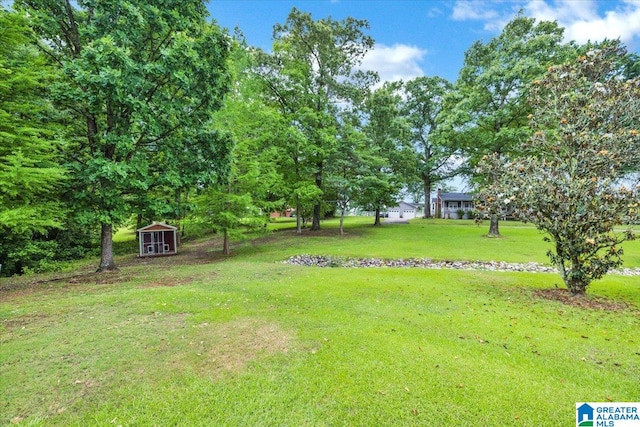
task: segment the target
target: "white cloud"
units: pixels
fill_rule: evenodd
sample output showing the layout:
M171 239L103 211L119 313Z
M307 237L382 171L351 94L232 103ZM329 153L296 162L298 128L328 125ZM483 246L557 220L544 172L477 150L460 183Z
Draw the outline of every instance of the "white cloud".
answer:
M427 17L432 18L443 16L444 12L441 8L437 7L431 7L427 12Z
M499 15L497 11L489 7L488 7L490 3L480 0L460 0L455 3L453 10L452 18L459 21L470 20L492 20L498 18Z
M530 0L504 2L500 1L457 0L452 11L452 19L462 21L469 20L484 21L484 29L490 32L498 33L504 26L521 8L525 14L538 20L557 21L559 25L565 28L565 37L567 41L574 40L579 43L583 43L589 40L594 41L600 41L606 38L613 39L619 38L628 45L634 44L640 40L640 0L629 0L617 2L603 2L595 0ZM604 5L608 10L603 12L599 11Z
M570 1L566 0L557 2L552 5L545 1L535 0L528 3L525 8L527 14L537 19L557 20L559 24L565 28L565 39L574 40L579 43L583 43L589 40L594 41L600 41L606 38L613 39L619 38L624 42L628 44L640 36L640 1L630 1L618 4L616 8L606 11L603 16L598 14L596 1Z
M590 21L597 18L597 6L592 0L576 1L557 1L552 5L544 0L530 0L523 7L527 14L539 20L566 22L579 21L579 20Z
M381 44L377 44L364 57L360 68L364 70L370 70L378 72L382 82L388 81L407 80L424 75L424 72L420 66L419 63L428 52L415 46L410 46L402 44L396 44L392 46L388 46Z

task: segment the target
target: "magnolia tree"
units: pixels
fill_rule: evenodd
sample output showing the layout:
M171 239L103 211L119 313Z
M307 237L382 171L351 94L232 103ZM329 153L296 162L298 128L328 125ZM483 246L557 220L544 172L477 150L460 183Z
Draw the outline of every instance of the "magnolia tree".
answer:
M621 226L638 220L638 186L633 173L638 169L640 154L640 80L624 78L620 65L626 53L618 42L606 42L591 49L574 61L561 66L550 67L546 75L532 84L530 100L534 112L529 117L533 134L523 149L523 156L506 162L495 156L485 156L479 167L486 173L498 177L496 185L489 194L499 194L493 197L480 195L486 209L505 211L509 209L523 220L535 224L552 246L547 255L558 269L567 287L573 295L584 295L589 284L622 264L622 242L636 238L632 231Z

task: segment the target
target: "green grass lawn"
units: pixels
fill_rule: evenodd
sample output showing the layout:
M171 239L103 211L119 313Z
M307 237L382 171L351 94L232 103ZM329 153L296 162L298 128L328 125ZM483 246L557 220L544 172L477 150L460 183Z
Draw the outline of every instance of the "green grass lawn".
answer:
M295 223L277 222L280 231L235 245L231 257L222 257L218 239L199 239L186 243L177 257L137 260L133 254L119 255L120 271L104 275L91 275L88 261L78 266L77 274L0 279L0 425L67 426L351 426L574 425L576 401L640 401L640 277L609 276L589 288L590 297L627 303L611 310L581 308L538 297L537 290L553 288L562 281L556 274L506 273L449 270L316 268L285 265L281 261L295 254L479 260L532 261L545 263L546 246L536 229L516 223L501 223L502 239L486 239L487 226L464 221L415 220L411 223L371 227L372 218L348 218L345 237L337 234L337 220L324 223L322 232L294 235ZM640 244L631 242L625 246L627 266L640 267Z

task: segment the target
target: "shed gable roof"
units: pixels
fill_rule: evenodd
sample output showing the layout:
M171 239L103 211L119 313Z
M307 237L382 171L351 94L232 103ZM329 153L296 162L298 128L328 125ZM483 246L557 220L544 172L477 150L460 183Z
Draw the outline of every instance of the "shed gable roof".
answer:
M154 222L151 224L136 230L139 234L139 232L158 231L172 231L177 230L177 227L172 226L164 223L158 222Z

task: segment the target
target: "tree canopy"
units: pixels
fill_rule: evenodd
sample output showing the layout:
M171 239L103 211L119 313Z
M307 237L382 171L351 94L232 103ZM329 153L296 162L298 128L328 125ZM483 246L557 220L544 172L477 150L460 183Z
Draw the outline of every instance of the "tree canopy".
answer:
M8 274L22 273L25 268L32 268L37 261L55 249L51 244L38 241L38 236L45 236L53 230L62 228L66 215L66 207L59 201L62 191L62 185L68 173L60 163L62 141L61 134L62 128L60 118L47 97L49 87L58 77L54 69L46 65L46 60L30 43L31 35L25 15L0 10L0 107L0 263Z
M402 115L407 121L411 140L410 144L414 157L412 167L408 168L410 174L408 184L418 182L422 187L425 204L424 214L425 218L431 217L430 202L432 187L437 184L458 174L458 166L456 159L459 149L455 143L455 138L440 132L439 125L444 119L442 113L445 100L452 90L453 85L441 77L419 77L404 83L404 90L406 98L402 107Z
M100 270L115 269L112 248L113 227L122 223L147 193L161 186L169 190L182 189L185 185L208 184L226 169L229 149L224 140L218 138L211 119L214 111L219 108L230 83L226 65L231 41L214 25L206 22L206 6L199 0L162 2L144 1L41 2L25 0L16 2L16 6L28 13L40 48L65 75L55 88L54 98L57 105L69 111L85 131L71 140L68 160L73 179L75 206L84 211L87 223L99 223L101 227L101 253Z
M294 8L285 22L274 27L273 54L263 55L258 72L262 75L269 101L280 108L281 113L290 127L290 137L295 143L288 147L294 151L290 153L298 172L306 175L307 183L296 187L302 198L313 201L313 230L319 229L322 210L321 196L325 189L325 171L328 161L337 155L337 138L341 131L340 111L344 105L350 105L361 100L375 77L370 73L364 73L357 69L364 55L373 45L373 39L363 32L369 27L367 21L348 18L339 22L330 18L314 20L311 15ZM309 181L317 188L309 189Z
M498 235L498 217L507 211L535 224L555 245L549 256L574 294L582 294L591 281L621 264L620 243L635 236L615 228L637 217L637 188L631 184L640 167L638 151L638 55L627 53L620 42L565 44L561 26L518 15L495 38L471 45L455 85L437 76L423 76L404 82L380 82L376 73L361 69L364 56L374 45L365 20L318 18L294 8L283 23L274 25L271 53L248 46L238 31L233 38L208 19L203 1L53 1L15 0L12 11L0 10L0 262L8 274L30 271L53 260L83 253L93 236L100 237L100 270L114 269L112 234L121 224L156 220L197 221L227 236L223 250L229 252L229 240L248 228L262 227L270 212L295 209L298 234L309 217L312 230L320 229L320 218L358 208L377 213L373 224L380 224L380 213L419 186L428 218L431 188L464 170L479 189L477 197L491 219L490 234Z
M448 133L463 148L470 170L485 155L509 156L519 149L520 144L528 138L529 131L527 119L530 109L527 103L529 83L542 75L549 66L564 62L574 50L568 45L563 44L563 30L556 22L539 21L521 15L507 24L500 34L487 43L475 42L465 53L465 60L453 93L448 100L446 109ZM490 212L491 222L489 235L499 235L498 212ZM490 176L481 177L476 175L475 179L492 180Z
M361 113L363 117L362 130L366 139L367 154L366 161L367 173L361 177L361 187L357 199L360 205L367 209L375 212L374 225L380 225L380 212L387 206L392 206L397 203L406 176L404 172L410 168L412 159L408 144L408 127L401 115L401 83L386 83L372 91L365 100L361 108Z

